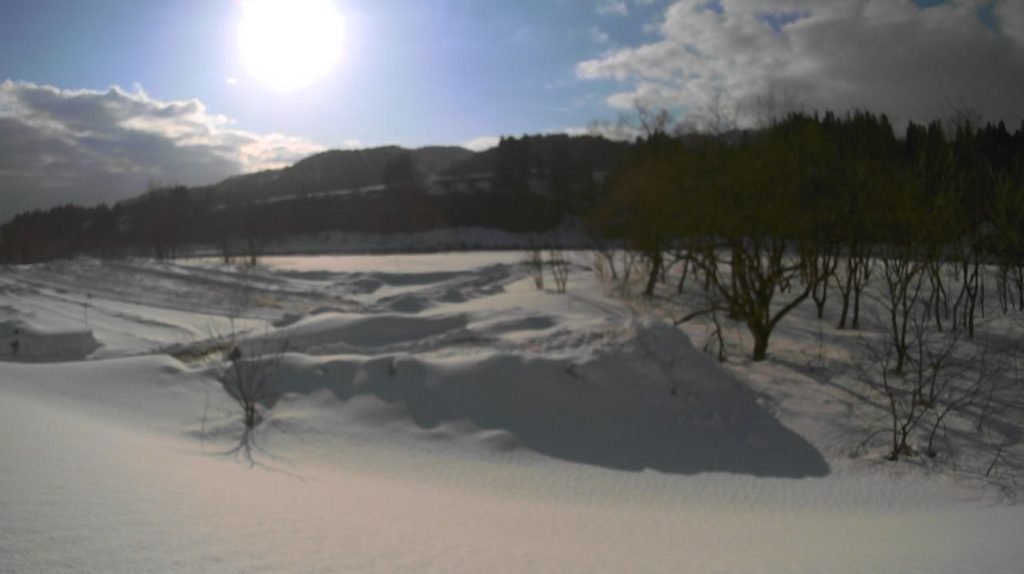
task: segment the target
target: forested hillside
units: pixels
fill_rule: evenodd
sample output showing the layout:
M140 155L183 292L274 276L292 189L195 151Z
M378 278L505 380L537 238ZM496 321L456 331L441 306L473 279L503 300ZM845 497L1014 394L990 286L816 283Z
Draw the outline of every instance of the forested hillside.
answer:
M0 259L7 262L26 263L85 253L108 255L134 253L163 258L177 257L196 244L215 245L226 255L259 253L269 241L286 235L335 231L362 232L409 232L461 226L477 226L513 231L543 231L557 226L566 216L584 214L598 202L603 178L623 155L629 145L594 137L527 136L503 139L497 148L478 154L459 148L432 147L413 150L391 147L351 151L330 151L310 157L288 168L235 177L212 186L194 188L178 187L151 190L139 197L110 206L87 207L70 205L22 214L0 228ZM487 185L482 189L457 187L468 174Z

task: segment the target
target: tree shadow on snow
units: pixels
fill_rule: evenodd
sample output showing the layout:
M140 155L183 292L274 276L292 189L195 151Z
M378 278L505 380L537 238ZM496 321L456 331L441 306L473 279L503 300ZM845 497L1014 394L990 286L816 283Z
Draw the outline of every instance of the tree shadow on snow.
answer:
M287 469L289 461L278 456L271 452L260 443L259 437L264 427L248 428L233 418L222 420L208 428L205 414L200 428L188 431L187 435L200 441L202 455L220 459L226 459L253 468L258 468L270 472L283 474L303 480L303 477L293 473ZM191 454L198 454L191 450L185 450ZM272 425L273 421L263 421ZM285 463L283 467L279 464L271 463Z

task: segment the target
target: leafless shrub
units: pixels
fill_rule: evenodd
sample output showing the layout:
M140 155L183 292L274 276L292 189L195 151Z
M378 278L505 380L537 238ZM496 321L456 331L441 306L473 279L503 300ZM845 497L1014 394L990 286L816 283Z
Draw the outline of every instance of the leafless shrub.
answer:
M615 271L614 267L609 267L609 260L601 255L600 253L594 252L593 257L593 270L596 276L601 283L605 283L611 279L612 279L610 273Z
M218 369L217 377L226 391L242 408L246 429L252 429L259 425L263 417L261 410L268 402L276 397L271 382L287 350L287 343L265 335L256 342L246 345L236 342L225 355Z
M622 269L622 273L620 277L619 292L619 297L624 297L628 294L630 287L634 271L638 262L642 254L638 251L630 249L622 249L618 251L620 262L620 269Z
M716 291L708 289L702 289L692 296L688 296L680 289L673 301L682 309L687 311L681 317L673 313L672 319L675 326L679 326L701 317L709 317L710 323L702 350L707 353L715 355L717 361L724 363L727 359L724 329L720 319L719 313L728 311L728 307L717 295Z
M938 455L936 440L940 429L944 428L949 414L966 412L991 386L988 350L966 343L960 331L941 332L930 329L929 309L923 303L909 314L903 339L884 335L879 342L866 343L868 357L872 365L869 382L880 389L885 398L889 423L890 446L887 458L892 461L917 454L921 449L930 458Z
M603 282L610 280L617 280L619 277L615 259L615 249L609 244L597 245L593 250L594 269L597 274L599 279Z
M842 259L842 264L838 266L833 275L840 294L842 304L840 319L837 328L844 331L848 326L854 330L860 330L860 313L862 297L873 275L875 262L871 248L858 239L849 239Z
M567 292L567 283L570 270L570 262L563 251L555 249L549 250L548 263L555 284L556 292L563 294Z
M239 331L236 319L244 316L254 303L252 284L252 267L239 266L239 278L229 293L226 310L229 324L227 333L216 333L211 324L211 332L204 349L207 357L211 358L219 353L222 357L215 368L217 377L226 391L242 408L245 426L248 431L258 426L262 419L261 407L276 397L270 383L288 347L288 341L273 336L268 330L259 336L246 339Z
M908 330L916 317L915 313L921 300L924 283L923 265L916 260L908 249L895 248L883 252L881 259L884 283L882 306L886 310L888 334L895 357L894 372L902 373L911 344L908 340Z
M711 352L713 345L715 349L715 355L718 362L723 363L727 360L725 341L722 326L718 316L718 307L712 306L710 310L710 315L712 323L711 333L706 340L703 350L706 352Z
M544 263L543 252L541 248L531 248L526 251L525 262L530 268L536 289L539 290L544 290Z

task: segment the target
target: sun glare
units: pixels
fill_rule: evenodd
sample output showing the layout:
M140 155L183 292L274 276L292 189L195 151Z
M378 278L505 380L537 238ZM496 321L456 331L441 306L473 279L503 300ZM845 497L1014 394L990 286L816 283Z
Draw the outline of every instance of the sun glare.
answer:
M271 88L283 91L294 91L308 86L325 77L339 62L342 56L344 29L342 17L331 0L243 0L243 13L238 32L241 60L248 73Z

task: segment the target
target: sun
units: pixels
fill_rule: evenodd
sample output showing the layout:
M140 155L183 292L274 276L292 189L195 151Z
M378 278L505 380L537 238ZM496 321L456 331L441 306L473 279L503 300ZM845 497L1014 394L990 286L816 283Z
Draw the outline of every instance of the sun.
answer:
M341 60L343 50L344 22L332 0L242 0L243 12L238 31L239 49L242 63L248 73L271 88L282 91L293 91L307 87L326 76Z

